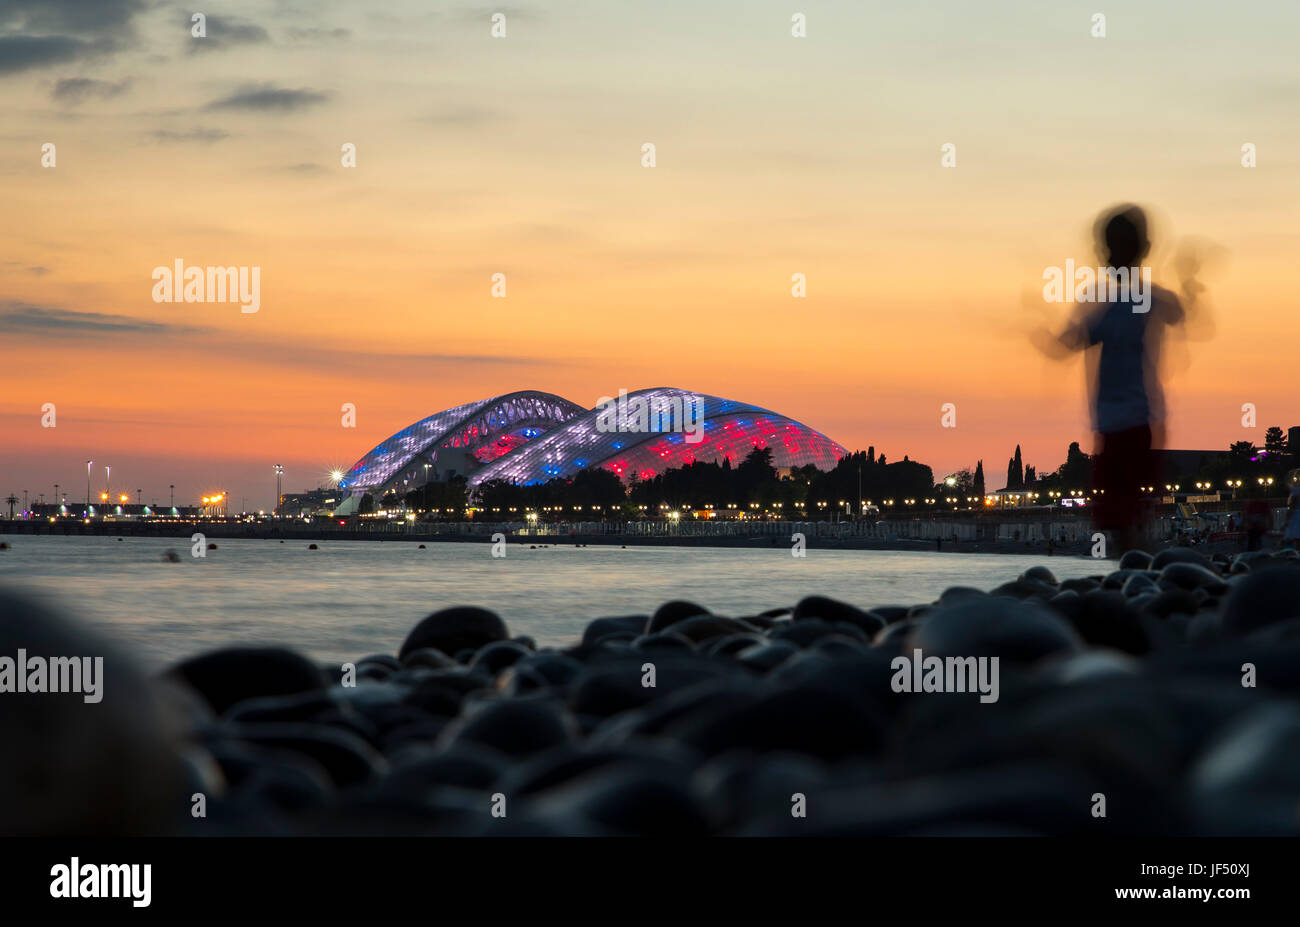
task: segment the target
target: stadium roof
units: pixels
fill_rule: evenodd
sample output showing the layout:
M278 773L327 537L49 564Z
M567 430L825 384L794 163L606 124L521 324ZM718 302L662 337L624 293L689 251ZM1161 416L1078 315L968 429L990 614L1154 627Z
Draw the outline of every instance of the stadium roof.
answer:
M665 470L698 461L718 461L727 457L737 464L755 448L772 448L774 465L781 468L812 464L830 470L848 450L818 431L780 414L747 403L670 388L652 388L627 394L629 406L639 396L651 408L651 430L637 429L638 421L624 421L629 430L613 430L609 426L621 424L600 407L589 410L479 469L469 478L471 486L498 479L523 485L559 478L568 479L586 467L605 467L625 479L649 479ZM672 412L655 422L654 410Z
M618 400L587 410L552 393L520 391L458 406L430 416L387 438L358 461L338 483L354 497L367 492L378 497L392 491L402 493L453 474L466 476L473 487L494 479L525 485L570 478L583 469L601 466L626 480L650 478L666 470L695 462L740 461L755 448L771 448L774 466L786 468L811 464L829 470L848 452L844 447L818 431L785 416L748 403L671 388L652 388L621 394Z
M339 487L355 494L365 492L381 495L391 490L403 492L441 476L447 468L454 467L463 473L466 466L481 465L508 453L541 434L583 412L582 407L553 394L535 391L518 391L462 405L439 412L415 423L386 439L355 463L339 482ZM432 472L424 472L426 463Z

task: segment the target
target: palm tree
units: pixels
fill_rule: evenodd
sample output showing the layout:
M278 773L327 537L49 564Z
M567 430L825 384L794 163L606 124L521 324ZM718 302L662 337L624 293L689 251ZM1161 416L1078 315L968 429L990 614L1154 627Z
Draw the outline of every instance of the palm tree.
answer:
M5 500L9 507L9 519L13 521L14 515L14 507L19 501L15 495L11 493Z

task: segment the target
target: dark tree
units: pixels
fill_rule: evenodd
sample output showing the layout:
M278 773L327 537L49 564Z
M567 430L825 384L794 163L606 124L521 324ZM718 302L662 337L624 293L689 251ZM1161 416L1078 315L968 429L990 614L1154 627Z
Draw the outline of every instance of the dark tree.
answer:
M1078 442L1072 442L1068 448L1066 461L1059 470L1062 486L1065 490L1076 489L1087 489L1091 486L1092 466L1092 461L1090 456L1082 451Z
M1228 455L1230 464L1237 466L1248 466L1253 458L1256 454L1256 449L1252 442L1248 441L1239 441L1231 444L1229 448Z

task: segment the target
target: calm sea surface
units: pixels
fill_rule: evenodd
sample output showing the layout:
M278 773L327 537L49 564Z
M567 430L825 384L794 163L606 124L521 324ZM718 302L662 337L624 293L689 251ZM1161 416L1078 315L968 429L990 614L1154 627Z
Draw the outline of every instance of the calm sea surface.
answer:
M1060 579L1102 572L1096 562L1086 558L921 552L810 550L804 559L793 558L788 549L552 547L534 550L512 543L505 558L491 558L489 544L430 543L424 551L411 542L322 541L314 552L305 541L217 540L218 549L197 560L180 539L5 536L11 548L0 553L0 583L27 591L89 621L155 666L225 644L287 644L319 660L347 660L375 652L396 652L409 629L432 610L449 605L476 604L497 611L515 634L528 634L542 644L574 643L588 620L605 615L648 613L670 598L689 598L720 614L736 616L795 603L806 594L822 594L864 606L929 602L948 586L968 585L989 589L1036 564L1046 564ZM179 564L162 561L168 548L182 555Z

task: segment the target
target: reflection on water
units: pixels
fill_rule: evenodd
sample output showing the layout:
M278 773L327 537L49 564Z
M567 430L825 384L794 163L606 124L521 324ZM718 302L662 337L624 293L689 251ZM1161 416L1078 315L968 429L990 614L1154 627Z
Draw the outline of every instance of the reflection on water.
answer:
M863 606L927 602L951 585L989 589L1035 564L1046 564L1060 579L1105 572L1107 565L1081 558L885 551L808 551L805 559L792 558L789 549L551 547L533 550L512 543L505 558L491 558L489 544L430 543L424 551L412 542L318 542L320 550L308 550L308 541L217 540L218 549L196 560L183 539L7 536L12 549L0 553L0 580L53 600L66 611L91 620L152 664L163 663L219 645L286 643L319 660L349 660L374 652L395 652L410 628L424 615L446 605L473 604L496 610L514 633L532 636L540 644L565 645L576 641L588 620L604 615L648 613L670 598L689 598L721 614L739 616L794 603L807 594L823 594ZM162 562L168 548L181 553L180 563Z

